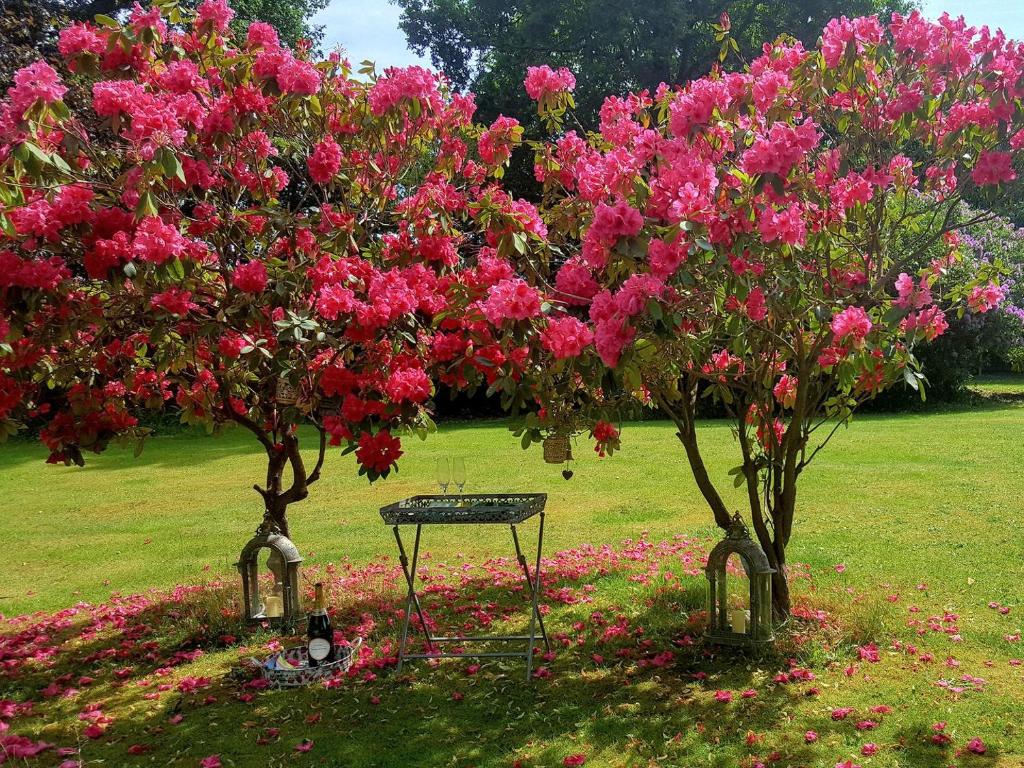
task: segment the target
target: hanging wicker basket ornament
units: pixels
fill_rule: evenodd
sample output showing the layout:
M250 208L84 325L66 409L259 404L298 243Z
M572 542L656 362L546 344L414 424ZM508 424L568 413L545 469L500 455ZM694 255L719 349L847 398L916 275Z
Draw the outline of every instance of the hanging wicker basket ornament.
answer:
M275 395L276 402L280 405L294 405L298 398L298 390L289 382L282 377L277 380Z
M551 464L560 464L573 460L570 441L568 435L551 435L544 438L543 443L543 454L545 462Z

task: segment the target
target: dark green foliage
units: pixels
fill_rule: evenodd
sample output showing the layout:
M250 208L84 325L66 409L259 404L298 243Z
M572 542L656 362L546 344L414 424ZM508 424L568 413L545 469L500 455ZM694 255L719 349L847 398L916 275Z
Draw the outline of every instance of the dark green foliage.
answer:
M659 83L680 84L707 73L718 60L719 47L711 27L725 10L731 15L733 37L745 62L758 55L763 44L786 32L812 46L829 19L844 14L852 16L907 8L906 0L762 0L707 0L695 3L677 0L391 0L403 9L400 25L413 51L430 57L433 65L447 75L456 88L472 90L477 95L478 119L488 123L500 114L514 116L527 124L529 136L542 134L539 121L527 119L537 109L524 92L523 81L528 65L568 66L577 77L576 114L584 128L595 128L601 104L606 96L657 88ZM530 196L537 189L532 177L532 156L524 150L515 153L504 183L515 195Z
M55 55L57 31L71 21L92 21L97 13L115 17L130 10L135 0L3 0L0 9L0 53L3 57L3 65L0 69L0 88L7 89L13 72L41 56L52 59ZM328 4L329 0L231 0L230 5L236 14L233 24L236 32L244 32L250 22L257 20L268 22L277 29L282 40L293 47L301 39L309 39L315 46L323 39L323 28L309 25L309 19ZM181 0L182 8L195 8L202 0Z
M429 54L434 66L444 71L456 87L474 90L483 116L486 120L500 113L518 116L534 111L521 85L528 65L568 66L577 76L576 99L583 122L593 122L605 96L658 87L659 82L682 83L705 74L718 59L719 44L715 42L711 27L726 10L732 19L732 34L745 61L759 54L762 44L785 32L813 46L826 22L834 16L886 12L904 5L900 0L768 0L764 2L713 0L697 3L678 0L392 0L403 9L401 24L411 47L420 54Z

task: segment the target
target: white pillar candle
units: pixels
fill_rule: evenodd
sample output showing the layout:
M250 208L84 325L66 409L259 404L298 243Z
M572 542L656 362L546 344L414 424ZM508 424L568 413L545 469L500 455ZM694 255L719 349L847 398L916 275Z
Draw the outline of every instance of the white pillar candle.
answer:
M742 609L735 609L730 612L730 620L732 632L742 634L746 634L747 616L747 612Z
M274 618L281 617L283 613L283 601L282 597L275 595L271 595L266 598L265 605L265 616L268 618Z

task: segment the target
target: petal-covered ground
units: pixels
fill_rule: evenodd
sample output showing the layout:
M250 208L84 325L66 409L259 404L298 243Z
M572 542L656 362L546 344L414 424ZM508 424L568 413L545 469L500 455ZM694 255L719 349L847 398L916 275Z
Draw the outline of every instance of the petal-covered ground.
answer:
M396 675L396 648L404 601L404 578L395 561L381 560L360 568L343 564L304 574L329 584L339 636L365 639L350 672L305 690L272 690L243 670L245 661L296 641L240 626L233 579L4 620L0 627L0 761L18 765L105 765L588 766L708 765L729 766L1012 766L1024 765L1024 741L1019 730L1024 653L1015 608L995 602L973 606L968 616L946 612L924 583L908 594L848 589L842 565L820 575L795 567L796 617L771 654L749 657L707 646L701 639L707 542L679 537L670 541L640 540L562 551L544 560L543 608L553 651L540 654L533 682L525 683L521 662L465 659L411 662ZM428 622L440 629L466 633L525 628L528 612L521 571L513 559L492 559L483 564L440 562L426 555L419 570Z

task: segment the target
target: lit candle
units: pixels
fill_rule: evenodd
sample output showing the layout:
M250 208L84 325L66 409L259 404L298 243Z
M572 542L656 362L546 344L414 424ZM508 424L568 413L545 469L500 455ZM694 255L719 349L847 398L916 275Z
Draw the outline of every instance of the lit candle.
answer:
M274 618L281 617L283 613L283 602L282 597L275 595L271 595L266 598L265 607L265 616L268 618Z
M732 631L735 633L744 634L746 633L747 618L747 612L742 609L735 609L730 612L730 618Z

